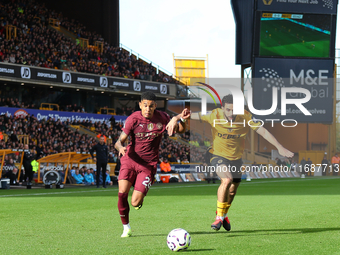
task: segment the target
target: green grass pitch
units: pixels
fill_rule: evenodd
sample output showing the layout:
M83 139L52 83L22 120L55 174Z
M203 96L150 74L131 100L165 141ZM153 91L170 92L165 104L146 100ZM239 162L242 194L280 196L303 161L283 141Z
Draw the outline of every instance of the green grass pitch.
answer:
M219 184L195 183L155 184L149 192L142 209L138 211L131 209L130 218L133 236L129 238L120 238L122 227L117 208L117 187L105 189L83 188L70 188L62 190L33 189L29 190L0 190L1 254L172 254L166 244L166 235L174 228L184 228L191 234L192 240L191 246L184 253L195 254L340 254L340 178L320 177L301 179L267 179L241 183L239 191L229 212L229 216L232 226L232 231L227 233L224 229L217 232L211 230L210 225L214 220L216 205L216 192Z
M279 56L302 57L318 57L325 58L329 57L330 41L330 35L325 34L285 20L270 20L261 22L260 47L260 56Z

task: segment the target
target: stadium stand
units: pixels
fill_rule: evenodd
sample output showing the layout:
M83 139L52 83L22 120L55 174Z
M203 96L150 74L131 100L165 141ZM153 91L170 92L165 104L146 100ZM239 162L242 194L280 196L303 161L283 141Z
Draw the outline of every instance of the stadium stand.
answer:
M179 82L161 71L157 72L156 68L152 64L139 59L122 48L113 46L103 40L100 35L92 32L86 31L86 27L73 19L68 19L61 14L47 9L44 5L40 5L32 1L25 0L19 1L1 0L0 5L0 62L21 64L48 68L68 70L102 75L144 80L149 80L167 83L177 83ZM62 27L72 35L68 36L49 25L51 18L60 27ZM86 47L81 42L83 37L88 43L88 45L94 45L98 41L102 50L98 50L98 47ZM16 28L7 37L6 32L8 26Z
M87 31L85 26L74 20L46 8L43 4L39 4L32 0L0 0L0 62L79 72L152 81L166 83L180 83L161 71L157 71L155 67L120 47L108 44L98 33ZM23 142L28 143L38 156L44 157L52 154L71 151L88 153L90 148L96 141L95 134L103 134L112 142L108 144L110 154L109 161L115 163L118 157L114 144L121 132L121 126L110 127L105 124L85 122L62 122L50 119L38 121L35 117L29 115L23 118L9 117L3 114L0 118L0 129L3 137L0 141L0 149L23 149ZM199 162L203 160L202 152L197 148L189 145L189 136L183 139L164 136L161 143L160 155L169 159L171 163ZM43 92L35 90L25 90L21 99L15 97L15 92L8 90L9 95L4 89L0 99L0 106L38 109L41 103L34 99L43 98ZM58 104L59 111L82 112L89 112L82 105L72 104ZM117 115L129 115L138 109L138 103L135 108L123 106L114 109ZM84 133L70 126L82 126L94 134ZM89 47L84 47L85 41ZM20 138L26 136L26 141Z
M52 154L64 152L84 152L88 153L91 147L96 141L95 135L99 133L109 138L112 142L108 144L110 155L109 160L115 164L117 160L117 152L114 148L114 144L121 132L121 126L118 125L112 128L107 125L97 122L92 124L88 121L63 122L51 120L52 119L38 121L35 117L29 115L23 118L9 117L5 115L0 115L0 130L5 138L0 143L0 149L23 149L23 143L18 138L19 136L28 135L28 143L30 148L34 149L35 153L41 157L44 157ZM177 157L183 162L202 162L203 158L202 154L197 147L190 147L188 143L184 144L169 137L165 134L162 140L160 151L160 156L168 158L170 162L177 162ZM82 134L76 129L72 129L70 125L75 126L80 125L96 132L93 136L86 134Z
M89 113L85 108L84 106L75 104L59 105L58 104L58 108L54 107L50 108L46 107L46 109L41 103L40 107L33 102L32 100L27 103L23 101L19 101L19 100L20 99L11 97L3 96L4 97L0 97L0 107L4 107L25 108L33 109L52 110L63 111L72 112L76 112ZM119 115L128 116L136 110L131 107L124 107L120 108L119 107L114 111ZM25 95L26 98L33 98L33 95L28 94L30 95ZM100 114L101 112L95 110L94 113L96 113ZM106 107L102 108L103 110L108 109L107 105ZM35 94L35 98L37 99L40 97L36 95ZM105 113L102 114L108 114L108 113L104 111L101 111ZM3 94L7 94L3 90ZM52 105L47 103L46 105Z

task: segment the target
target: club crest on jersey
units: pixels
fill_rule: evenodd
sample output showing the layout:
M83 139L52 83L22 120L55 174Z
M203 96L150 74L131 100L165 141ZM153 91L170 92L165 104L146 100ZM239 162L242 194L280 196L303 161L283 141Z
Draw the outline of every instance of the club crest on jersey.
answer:
M153 123L149 123L147 126L148 130L151 131L152 131L154 127Z
M157 125L156 125L159 131L160 130L161 130L163 126L161 123L157 123Z

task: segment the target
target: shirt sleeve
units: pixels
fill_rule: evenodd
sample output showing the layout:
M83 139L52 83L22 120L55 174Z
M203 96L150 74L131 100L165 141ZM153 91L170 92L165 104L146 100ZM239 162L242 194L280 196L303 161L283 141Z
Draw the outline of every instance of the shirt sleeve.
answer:
M166 112L162 112L162 116L164 121L166 124L170 121L170 117Z
M255 131L256 131L262 126L262 122L253 117L252 116L248 111L245 115L246 121L248 123L249 127L253 129Z
M212 123L214 119L217 119L213 116L215 116L214 112L212 112L210 113L205 115L201 115L201 113L198 113L201 121L206 122L210 124Z
M124 127L122 129L125 134L129 136L132 132L134 124L134 119L130 117L128 117L125 122Z

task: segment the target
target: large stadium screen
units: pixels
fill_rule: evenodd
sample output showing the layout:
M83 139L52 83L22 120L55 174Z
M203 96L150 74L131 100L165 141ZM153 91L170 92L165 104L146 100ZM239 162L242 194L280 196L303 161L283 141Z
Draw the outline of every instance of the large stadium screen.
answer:
M321 58L326 58L330 57L331 28L332 22L331 15L311 14L298 14L276 13L262 13L260 21L260 33L259 56L296 57Z

